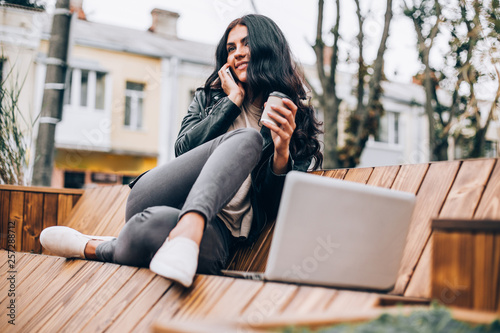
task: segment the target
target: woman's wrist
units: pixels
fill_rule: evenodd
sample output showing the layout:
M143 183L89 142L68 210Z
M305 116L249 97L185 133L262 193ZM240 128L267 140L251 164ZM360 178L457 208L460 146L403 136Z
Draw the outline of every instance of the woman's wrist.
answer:
M244 95L238 92L238 93L235 92L234 94L233 92L229 94L228 97L231 101L239 107L241 107L242 103L243 103Z
M288 153L288 151L284 154L279 154L275 153L273 157L273 166L272 168L274 173L278 175L286 173L288 170L289 151Z

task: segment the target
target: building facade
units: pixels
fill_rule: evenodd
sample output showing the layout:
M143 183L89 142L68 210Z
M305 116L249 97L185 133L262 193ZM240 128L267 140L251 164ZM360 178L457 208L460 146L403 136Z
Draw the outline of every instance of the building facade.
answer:
M182 119L185 114L194 91L213 70L212 60L215 50L213 45L192 42L176 38L176 24L179 14L155 8L152 12L153 26L147 31L143 31L91 22L73 16L70 34L70 49L62 120L57 124L55 141L56 149L52 186L63 187L86 187L98 185L125 184L142 172L174 158L173 145ZM35 112L41 110L49 35L47 26L42 35L35 63L36 71L34 95L36 105Z

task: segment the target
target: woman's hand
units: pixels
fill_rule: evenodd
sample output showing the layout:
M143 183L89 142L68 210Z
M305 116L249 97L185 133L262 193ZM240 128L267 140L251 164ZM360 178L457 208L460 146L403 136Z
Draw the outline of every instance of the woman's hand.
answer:
M224 91L231 101L239 107L241 107L245 96L245 92L241 83L236 83L229 75L225 70L229 68L229 64L226 63L218 72L218 75L221 81L221 86Z
M292 101L284 97L282 100L285 107L279 106L271 106L271 109L276 113L269 113L269 117L275 121L279 126L267 123L262 123L271 130L272 137L274 144L273 172L277 174L283 174L287 172L287 168L289 156L289 146L292 135L296 127L295 118L297 107Z

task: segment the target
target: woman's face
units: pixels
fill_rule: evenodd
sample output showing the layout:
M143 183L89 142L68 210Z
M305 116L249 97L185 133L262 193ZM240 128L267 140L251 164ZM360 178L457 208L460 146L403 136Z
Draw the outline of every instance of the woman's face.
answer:
M247 81L247 67L250 60L250 50L248 44L248 31L246 26L242 25L237 25L229 32L226 47L228 53L227 62L232 69L238 80L244 83Z

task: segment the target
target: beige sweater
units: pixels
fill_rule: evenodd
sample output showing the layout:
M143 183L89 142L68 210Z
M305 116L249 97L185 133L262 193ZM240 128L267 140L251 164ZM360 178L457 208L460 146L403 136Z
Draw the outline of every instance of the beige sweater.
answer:
M222 210L217 216L224 222L234 237L247 237L250 231L253 215L250 193L251 187L251 176L249 175L239 189L233 198ZM228 130L228 132L239 128L253 128L260 131L259 121L262 113L262 109L253 105L250 103L244 103L241 108L241 113L235 120Z

